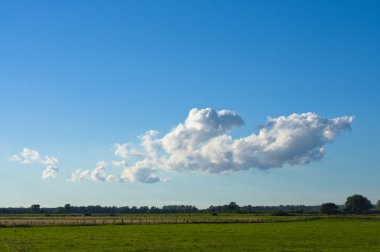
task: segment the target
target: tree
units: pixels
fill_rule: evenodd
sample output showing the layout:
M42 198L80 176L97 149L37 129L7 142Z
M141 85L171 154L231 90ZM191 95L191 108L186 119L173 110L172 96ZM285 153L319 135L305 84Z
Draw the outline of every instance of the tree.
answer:
M31 212L34 213L39 213L40 209L40 205L38 204L35 204L31 205Z
M353 195L347 198L345 205L346 206L345 210L347 213L358 214L368 214L369 210L373 207L370 201L365 197L361 195L356 195L358 194L354 195Z
M65 213L70 213L71 209L71 205L70 204L66 204L65 203L64 208Z
M380 211L380 199L379 201L378 199L377 204L376 206L378 211Z
M240 209L239 205L238 205L234 202L230 202L228 206L227 204L227 208L229 212L239 212L239 207Z
M325 203L320 206L320 213L323 214L336 214L340 213L339 208L335 203L327 202L329 203Z

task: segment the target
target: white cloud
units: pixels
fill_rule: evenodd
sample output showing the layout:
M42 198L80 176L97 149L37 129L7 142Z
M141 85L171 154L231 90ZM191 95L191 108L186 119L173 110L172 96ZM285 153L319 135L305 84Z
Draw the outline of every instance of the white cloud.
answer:
M205 109L194 109L191 109L185 123L181 123L175 128L161 139L156 139L155 144L157 145L161 144L164 150L168 153L183 152L190 153L199 148L202 144L206 143L211 139L219 135L224 134L233 129L244 124L243 119L237 114L231 111L223 110L217 112L214 110L209 108Z
M119 160L115 161L116 160L112 161L112 165L119 168L127 168L128 166L127 162L124 160Z
M87 169L87 170L78 169L72 173L70 178L68 180L72 182L88 181L105 182L103 181L114 182L122 182L121 178L114 175L107 175L106 173L107 163L103 161L101 161L96 164L95 169L91 170Z
M98 162L95 168L91 173L90 176L93 181L105 181L106 179L106 177L105 170L107 166L105 162L101 161L102 162Z
M153 183L160 182L160 178L157 175L157 169L150 167L154 164L150 164L148 160L145 159L136 163L133 167L125 169L122 174L121 177L122 180L132 182L149 183Z
M68 180L72 182L89 181L91 178L91 172L90 170L86 170L78 169L73 172L72 172L71 176Z
M27 148L23 148L23 149L19 154L15 154L10 157L10 161L15 161L24 164L29 164L37 162L41 161L40 160L40 155L38 151Z
M41 177L42 179L46 179L52 177L53 177L53 178L57 176L59 169L57 167L51 166L47 166L45 170L43 172Z
M59 162L57 158L48 156L45 156L44 158L40 160L41 163L45 165L49 165L53 166L58 164Z
M22 159L16 154L12 155L9 159L10 161L15 162L21 162L22 164Z
M138 151L137 149L132 147L128 144L117 144L119 143L115 144L115 149L114 154L119 157L127 159L131 157L140 157L144 155Z
M115 183L122 182L122 179L121 178L114 175L108 175L106 179L106 181Z
M162 179L158 177L158 172L189 170L206 172L214 174L224 174L242 170L280 168L286 165L301 165L320 160L324 156L326 144L330 143L344 131L350 130L350 126L354 118L350 116L328 119L311 112L273 118L268 118L266 123L257 132L241 138L234 138L230 135L230 131L244 124L244 120L236 113L228 110L216 111L210 108L202 109L195 108L190 111L188 116L184 122L179 124L166 134L162 135L157 131L149 130L139 137L140 143L135 146L131 144L116 144L114 154L122 160L110 161L109 165L123 169L121 176L108 175L104 172L108 164L101 162L92 170L76 170L71 177L70 181L98 181L121 182L125 181L145 183L168 182L169 178Z
M139 139L142 149L138 153L145 153L144 157L124 170L122 176L123 180L146 183L161 182L157 175L157 170L192 170L220 174L255 168L262 169L279 168L285 165L292 165L307 164L321 159L325 152L324 146L332 141L342 132L350 129L353 117L345 116L332 119L328 119L313 113L293 114L276 118L268 118L267 123L259 129L258 133L235 139L229 133L232 129L244 124L243 120L237 113L226 110L216 111L207 107L207 109L192 109L184 123L181 123L166 134L160 137L157 131L149 131Z
M32 164L39 164L46 165L45 169L42 173L41 178L43 179L56 177L59 171L58 167L56 166L60 163L58 159L54 157L48 156L41 157L40 153L36 150L31 149L27 148L23 148L23 149L19 154L15 154L10 157L9 160L13 162L17 162L21 164L27 165Z
M135 167L133 168L127 169L123 172L122 179L132 182L151 183L153 183L160 182L160 178L156 175L156 171L154 169L147 167L139 168Z

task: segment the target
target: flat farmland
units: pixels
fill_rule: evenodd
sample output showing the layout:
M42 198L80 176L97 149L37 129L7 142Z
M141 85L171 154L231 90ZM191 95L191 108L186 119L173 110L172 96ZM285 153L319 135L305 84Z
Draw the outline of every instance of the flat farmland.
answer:
M195 214L191 215L183 214L136 214L109 216L111 215L95 215L91 216L73 215L33 215L21 214L19 215L8 215L0 216L0 227L25 227L48 226L72 226L95 225L125 225L148 224L188 224L211 223L256 223L278 221L302 221L319 219L319 216L311 216L306 215L302 216L276 216L264 215L242 214L222 214L217 216L213 216L208 214Z
M323 218L309 221L276 221L257 223L209 223L187 224L125 225L65 226L0 228L0 251L380 251L380 223L379 219L357 218Z

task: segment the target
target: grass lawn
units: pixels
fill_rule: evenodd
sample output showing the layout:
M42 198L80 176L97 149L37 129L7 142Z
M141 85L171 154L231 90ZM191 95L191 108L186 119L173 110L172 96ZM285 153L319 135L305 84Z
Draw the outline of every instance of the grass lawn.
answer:
M380 251L380 220L354 219L322 219L314 221L288 222L257 223L251 224L172 224L150 225L119 225L58 227L0 228L0 251Z

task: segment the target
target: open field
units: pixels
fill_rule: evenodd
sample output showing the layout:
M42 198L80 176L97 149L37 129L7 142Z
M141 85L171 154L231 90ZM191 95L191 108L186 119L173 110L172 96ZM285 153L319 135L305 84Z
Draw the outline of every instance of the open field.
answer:
M69 226L35 227L0 228L0 251L147 251L189 251L193 250L200 251L380 251L380 220L376 219L354 218L331 218L308 221L220 224L190 224L130 225Z
M148 224L185 224L230 223L252 223L275 222L310 221L328 218L341 219L349 219L353 218L358 219L375 219L380 220L380 215L365 215L361 216L355 215L339 215L331 216L315 214L302 214L283 216L272 216L269 214L221 214L217 216L213 216L209 214L137 214L115 215L99 215L87 216L71 214L72 215L62 215L24 214L14 215L0 215L0 227L26 227L49 226L67 226L112 225L125 225Z
M214 223L256 223L278 221L303 221L319 219L319 215L278 216L247 214L222 214L217 216L213 216L209 214L194 214L190 215L186 214L165 214L117 215L119 216L101 215L86 216L78 215L51 215L47 216L43 215L32 215L23 214L19 215L6 215L0 216L0 227L25 227L48 226L72 226L95 225L125 225L148 224L179 224Z

